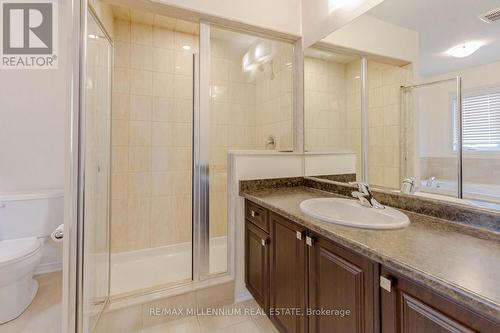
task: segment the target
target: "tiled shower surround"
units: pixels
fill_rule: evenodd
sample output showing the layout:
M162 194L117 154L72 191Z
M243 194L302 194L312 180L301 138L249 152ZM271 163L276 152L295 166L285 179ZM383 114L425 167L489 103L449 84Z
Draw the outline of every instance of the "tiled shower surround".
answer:
M193 53L198 53L199 36L168 29L160 21L154 25L115 19L115 50L112 125L112 170L111 249L113 253L124 252L182 243L191 242L192 88L192 65ZM230 38L219 38L214 27L211 40L210 165L210 238L227 236L227 151L231 149L264 149L269 135L276 137L276 149L292 149L292 70L293 48L291 44L272 42L273 60L250 72L243 72L242 59L250 44L247 35L245 46L238 43L239 37L236 33Z
M170 30L165 28L134 22L115 20L115 52L112 121L112 169L111 252L129 251L191 241L191 202L192 100L192 62L193 52L197 52L198 36Z
M292 149L292 84L291 67L293 56L292 45L279 42L272 42L273 54L273 61L266 64L255 70L247 72L242 71L242 59L248 48L247 44L243 47L233 41L239 38L236 33L231 40L217 38L217 30L211 40L211 86L210 165L210 237L216 237L227 234L227 150L265 149L268 136L272 135L276 141L276 149L283 150Z
M360 180L361 166L361 93L360 60L356 58L340 62L309 57L305 57L305 144L307 150L349 150L355 152L357 156L357 175ZM399 91L400 87L405 81L407 73L407 68L368 61L369 109L369 175L371 184L387 187L398 188L400 177L399 170L400 98Z
M406 176L400 174L400 152L401 148L400 141L400 128L401 124L400 115L401 104L400 99L400 87L405 85L410 71L409 67L402 67L370 61L368 61L369 109L369 174L370 184L392 188L400 188L400 178Z

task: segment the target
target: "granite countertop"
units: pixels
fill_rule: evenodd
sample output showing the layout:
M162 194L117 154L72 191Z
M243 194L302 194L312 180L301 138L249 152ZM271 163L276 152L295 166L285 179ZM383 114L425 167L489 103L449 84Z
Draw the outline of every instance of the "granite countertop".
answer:
M411 225L403 229L391 230L371 230L348 227L324 222L302 213L299 207L300 202L307 199L322 197L338 197L338 195L302 186L297 186L254 191L242 191L241 196L304 226L393 270L422 283L434 290L451 298L488 317L498 320L500 315L500 238L496 232L487 237L469 234L459 226L441 219L407 211L402 211L410 217Z

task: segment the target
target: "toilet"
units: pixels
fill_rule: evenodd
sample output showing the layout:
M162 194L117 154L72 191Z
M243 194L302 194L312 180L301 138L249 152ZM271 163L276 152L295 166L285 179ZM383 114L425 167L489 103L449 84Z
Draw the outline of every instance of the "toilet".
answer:
M63 220L63 192L59 190L45 190L41 192L33 192L0 194L0 325L21 315L32 302L38 292L38 284L34 277L35 273L42 273L51 271L47 268L53 267L55 262L61 259L60 246L47 237Z
M0 241L0 310L0 325L17 317L30 305L36 294L38 289L38 283L33 278L35 270L40 262L42 255L42 245L39 239L35 237L28 237L24 238L14 239Z

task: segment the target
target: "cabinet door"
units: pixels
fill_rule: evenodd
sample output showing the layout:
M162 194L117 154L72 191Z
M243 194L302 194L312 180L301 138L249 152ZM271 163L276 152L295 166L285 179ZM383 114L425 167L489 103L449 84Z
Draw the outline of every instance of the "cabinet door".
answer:
M306 248L304 240L305 233L305 229L290 221L270 212L271 242L270 296L270 317L274 324L281 332L292 333L306 332L306 320L304 315L307 289L306 286Z
M246 222L245 237L245 281L247 289L249 290L261 307L267 311L269 304L269 235L257 227L251 222L247 220Z
M393 274L383 268L381 275L391 281L392 287L388 290L381 288L381 303L382 333L455 333L459 332L464 333L478 332L487 333L500 332L500 324L485 318L429 289L407 279Z
M379 322L376 313L375 298L374 272L378 272L378 265L365 258L360 256L321 237L315 237L308 241L309 249L309 299L308 306L311 311L316 311L309 316L309 333L328 333L332 332L353 333L374 333ZM334 310L331 312L316 312L320 310Z

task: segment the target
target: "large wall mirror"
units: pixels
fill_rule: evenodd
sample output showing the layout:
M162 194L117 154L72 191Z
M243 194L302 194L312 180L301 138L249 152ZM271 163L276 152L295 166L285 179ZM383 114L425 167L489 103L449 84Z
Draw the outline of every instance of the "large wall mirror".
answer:
M484 0L464 3L454 11L448 11L455 3L451 0L430 3L414 0L386 0L304 51L304 121L305 175L332 181L364 181L375 187L441 200L448 200L490 209L500 209L500 20L489 14L499 7L498 1Z

